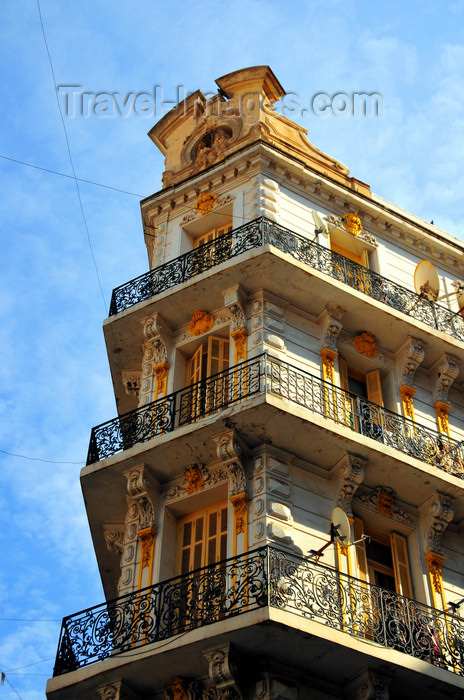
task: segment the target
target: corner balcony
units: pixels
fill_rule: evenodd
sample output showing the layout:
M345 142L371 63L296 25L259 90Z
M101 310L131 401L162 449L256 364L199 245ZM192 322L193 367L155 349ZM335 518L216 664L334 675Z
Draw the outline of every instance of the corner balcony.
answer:
M382 276L315 242L265 218L261 217L174 259L120 286L113 290L109 313L110 317L139 303L150 299L250 251L271 246L301 263L400 313L433 329L448 335L458 341L464 342L464 318L459 314Z
M198 425L209 416L216 416L229 407L247 408L251 398L258 396L275 396L323 417L328 427L343 426L358 434L408 455L451 475L464 479L464 453L462 443L379 406L362 397L345 391L301 369L263 353L256 357L118 417L92 429L87 461L87 466L135 446L176 431L184 426Z
M347 575L303 557L266 546L122 596L63 619L54 672L48 691L57 691L52 697L75 698L70 688L74 685L81 694L100 672L106 680L123 675L129 683L144 681L144 692L158 690L169 683L179 663L192 666L193 676L197 675L203 649L215 643L231 642L247 658L251 668L259 654L277 655L281 662L342 684L366 666L388 668L392 676L391 697L411 697L406 694L395 694L395 690L430 688L440 680L453 698L464 672L464 620L456 615L441 611ZM92 678L89 668L84 675L78 670L101 661ZM188 660L184 645L188 645Z

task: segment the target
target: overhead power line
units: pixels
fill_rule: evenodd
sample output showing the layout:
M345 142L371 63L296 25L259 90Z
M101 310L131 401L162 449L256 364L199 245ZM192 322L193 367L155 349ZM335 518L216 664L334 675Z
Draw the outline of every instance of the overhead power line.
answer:
M144 198L142 195L135 193L111 186L66 174L52 169L42 167L0 154L0 158L32 168L64 177L70 179L108 189L133 196L140 198Z

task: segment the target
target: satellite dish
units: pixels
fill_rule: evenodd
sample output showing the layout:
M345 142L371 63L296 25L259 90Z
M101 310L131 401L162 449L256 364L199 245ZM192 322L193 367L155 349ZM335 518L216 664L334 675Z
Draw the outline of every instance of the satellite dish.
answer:
M316 229L316 234L321 233L325 236L329 235L328 234L327 229L324 225L321 218L320 217L317 213L316 211L312 210L312 216Z
M350 526L348 518L345 512L339 507L335 507L332 513L331 521L334 531L334 539L342 545L347 546L350 544Z
M416 293L427 298L432 301L436 301L439 294L439 278L435 266L430 262L426 260L422 261L416 266L414 274L414 285Z

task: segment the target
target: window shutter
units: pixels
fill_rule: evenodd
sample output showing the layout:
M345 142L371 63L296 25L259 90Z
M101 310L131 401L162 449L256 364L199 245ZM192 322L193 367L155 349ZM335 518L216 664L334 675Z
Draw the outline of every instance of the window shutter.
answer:
M383 401L381 385L380 376L380 370L375 370L370 372L366 373L366 386L367 390L368 400L378 405L383 407Z
M208 349L207 372L208 377L228 368L229 364L229 341L226 339L214 336L208 336Z
M363 521L359 518L355 516L353 528L358 567L359 578L364 581L368 582L368 573L365 543L362 537L364 533Z
M390 536L396 588L398 593L407 597L412 598L413 594L411 581L406 538L393 531Z

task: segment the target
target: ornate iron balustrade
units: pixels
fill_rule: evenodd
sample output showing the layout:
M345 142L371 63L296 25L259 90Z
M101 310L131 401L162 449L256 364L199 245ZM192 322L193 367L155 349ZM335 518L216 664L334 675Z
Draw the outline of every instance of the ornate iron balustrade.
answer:
M461 478L464 478L464 454L462 443L447 436L430 429L354 394L349 393L302 370L282 361L266 356L267 368L267 391L280 396L355 431Z
M333 569L271 547L258 549L197 570L107 602L63 619L54 672L56 676L104 659L219 621L259 608L268 606L292 612L335 629L426 661L464 676L464 619L441 611L338 572Z
M267 392L281 397L321 415L328 419L461 478L464 478L464 453L461 443L379 406L361 397L347 392L303 370L267 355L262 354L192 385L100 425L92 429L87 464L93 463L162 434L170 432L180 426L195 422L228 406L242 401L254 395Z
M261 217L238 228L148 272L117 288L113 291L109 314L113 315L137 303L188 280L244 252L266 245L272 245L296 259L323 273L380 302L459 340L464 341L464 319L447 308L400 285L280 225Z
M264 369L261 355L213 375L208 378L120 416L92 429L87 460L87 464L91 464L137 444L142 443L162 434L171 432L178 427L186 425L260 392L262 388L261 374Z

